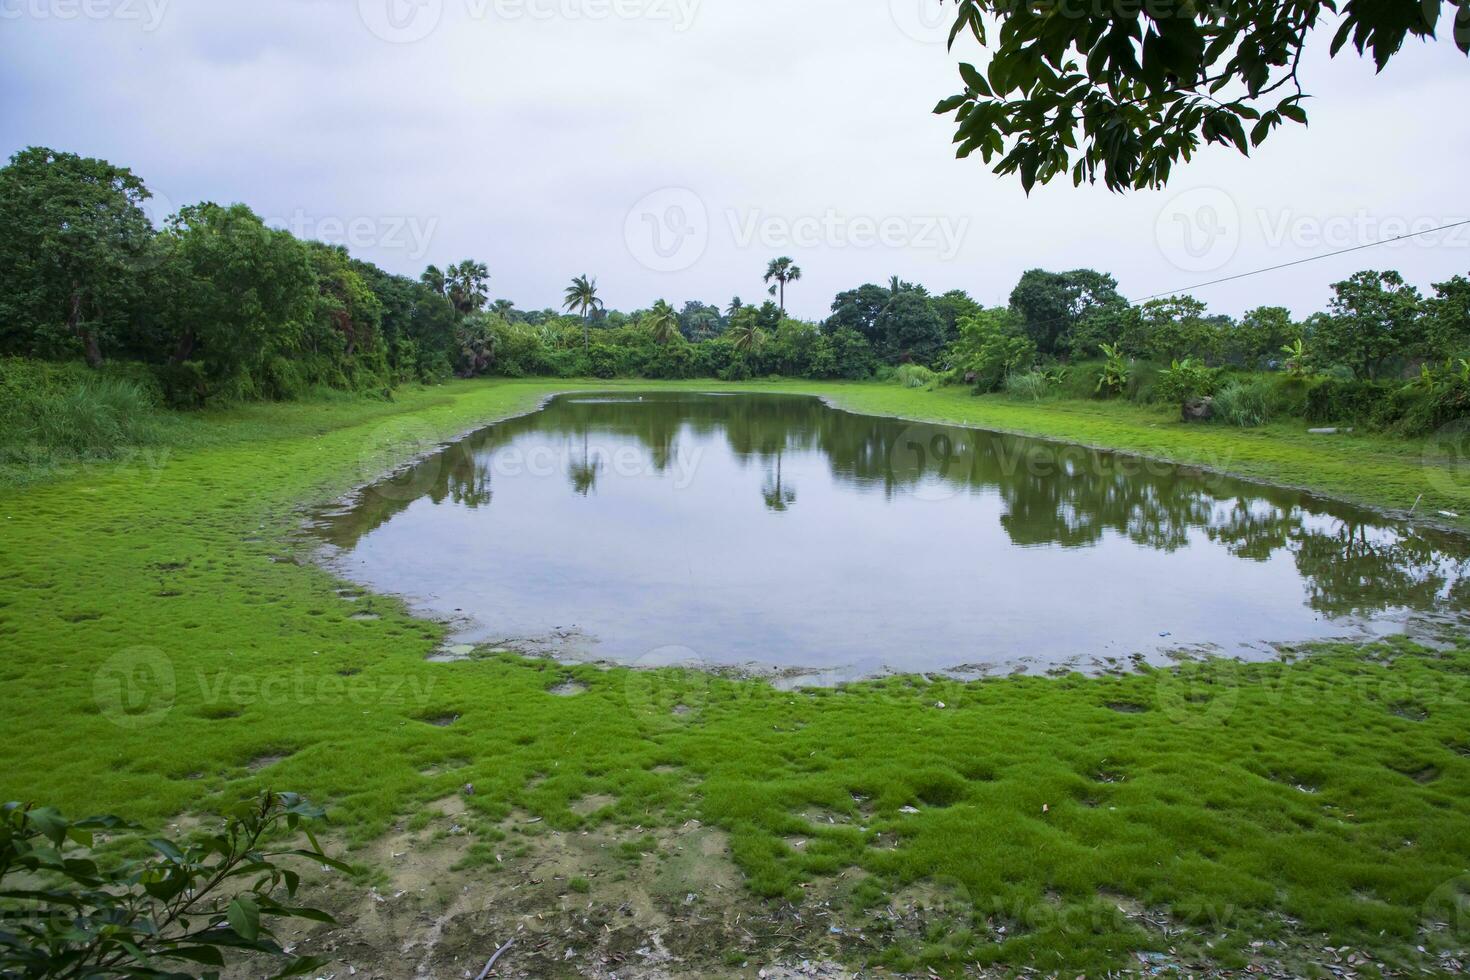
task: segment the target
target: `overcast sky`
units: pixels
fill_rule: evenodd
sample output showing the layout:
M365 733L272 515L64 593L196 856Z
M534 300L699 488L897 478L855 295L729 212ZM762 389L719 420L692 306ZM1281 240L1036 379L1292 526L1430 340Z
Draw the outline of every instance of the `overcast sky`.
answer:
M960 287L986 303L1002 303L1023 269L1090 266L1112 272L1133 299L1470 216L1470 63L1447 41L1412 45L1379 77L1356 55L1308 57L1304 70L1312 126L1282 129L1249 160L1219 147L1204 151L1163 191L1121 195L1059 182L1024 196L1018 182L951 154L952 121L929 111L959 87L935 0L181 0L0 0L0 152L38 143L131 166L157 195L161 213L198 200L239 201L296 233L350 245L354 253L405 275L472 255L491 269L491 293L532 309L555 304L572 274L594 274L608 306L632 310L654 301L760 299L766 260L791 254L805 273L787 295L797 315L823 317L835 291L896 274L937 291ZM1470 269L1470 226L1417 243L1386 247L1197 291L1212 309L1233 314L1258 304L1284 304L1302 315L1325 304L1329 283L1363 267L1395 267L1420 286Z

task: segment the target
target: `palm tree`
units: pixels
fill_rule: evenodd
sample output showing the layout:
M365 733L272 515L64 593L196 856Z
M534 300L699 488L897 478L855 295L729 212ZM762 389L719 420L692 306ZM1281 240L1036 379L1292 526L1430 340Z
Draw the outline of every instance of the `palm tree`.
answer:
M801 270L790 257L780 257L770 261L762 281L771 283L768 292L772 295L778 296L778 303L781 311L784 316L784 288L787 283L798 281L801 277Z
M896 275L890 277L888 288L888 298L879 314L887 314L893 311L896 301L903 293L915 290L914 284L903 281Z
M431 263L422 274L420 278L421 283L440 295L447 297L447 279L445 273Z
M584 323L584 354L590 349L590 332L589 317L592 311L603 307L602 301L596 297L596 280L584 274L573 278L570 285L565 289L563 306L568 310L579 313Z
M504 319L509 321L515 309L513 301L506 299L496 299L492 305L492 310Z
M644 322L648 325L654 342L664 346L680 334L678 314L671 305L660 298L644 316Z
M764 342L765 338L754 315L746 315L734 318L726 334L732 339L735 349L743 354L758 350ZM753 313L753 308L747 307L745 309Z
M739 296L734 296L731 301L725 312L727 317L733 317L744 305Z
M456 265L449 266L443 274L447 288L447 294L457 311L464 315L477 311L482 308L488 298L487 285L489 277L487 265L468 259Z

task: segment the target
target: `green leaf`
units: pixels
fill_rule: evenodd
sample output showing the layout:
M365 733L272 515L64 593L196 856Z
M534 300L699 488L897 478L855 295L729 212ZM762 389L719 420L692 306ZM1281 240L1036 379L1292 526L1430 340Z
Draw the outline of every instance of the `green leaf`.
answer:
M990 96L993 92L985 79L975 67L968 63L961 63L958 68L962 79L968 88Z
M207 965L223 967L225 963L223 955L217 948L210 946L192 946L188 947L180 947L163 951L159 955L165 958L180 958Z
M185 856L173 842L165 839L150 839L147 844L174 863L180 864L185 863Z
M27 816L30 824L36 832L52 841L59 849L67 835L68 825L64 817L56 810L50 807L42 807L30 811Z
M227 912L227 918L235 933L248 940L256 940L260 932L260 910L254 899L248 896L239 896L230 903Z

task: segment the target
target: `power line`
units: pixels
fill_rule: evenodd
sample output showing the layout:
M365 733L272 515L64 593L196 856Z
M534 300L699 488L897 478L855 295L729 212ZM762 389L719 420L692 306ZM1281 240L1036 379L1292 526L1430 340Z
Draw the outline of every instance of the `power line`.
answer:
M1127 303L1136 305L1153 299L1176 295L1218 284L1315 261L1450 229L1470 224L1470 218L1437 227L1374 242L1367 243L1309 257L1220 278L1181 289L1153 294L1135 299L1123 298ZM1029 324L1034 327L1067 322L1075 318L1064 316Z
M1391 238L1363 244L1225 277L1168 292L1154 294L1131 301L1139 303L1158 298L1186 293L1206 287L1336 256L1438 232L1470 224L1470 218L1460 221Z

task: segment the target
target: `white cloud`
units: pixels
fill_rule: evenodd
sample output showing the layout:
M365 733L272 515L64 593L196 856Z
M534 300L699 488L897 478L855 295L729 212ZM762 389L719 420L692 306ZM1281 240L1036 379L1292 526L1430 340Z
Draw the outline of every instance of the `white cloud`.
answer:
M1119 195L1057 183L1024 196L1015 180L994 177L980 162L952 159L949 122L928 110L957 87L951 58L927 37L919 0L862 5L822 0L261 0L248 4L168 0L155 30L145 20L24 16L0 21L1 151L42 143L129 164L169 201L240 200L276 218L384 228L412 223L421 231L411 248L384 231L356 251L400 273L472 255L490 264L493 292L531 308L555 303L567 277L596 274L610 305L633 309L654 300L757 298L762 270L783 228L806 277L787 294L794 312L820 317L837 290L893 274L1000 303L1024 268L1093 266L1114 272L1128 295L1141 296L1298 258L1423 220L1470 218L1462 171L1470 146L1470 123L1463 111L1467 62L1448 42L1412 46L1380 77L1355 56L1313 57L1305 66L1313 125L1282 130L1248 160L1222 148L1203 150L1166 191ZM1233 313L1260 303L1284 303L1304 313L1324 303L1330 282L1359 268L1391 265L1419 284L1470 271L1470 232L1435 247L1401 244L1199 291L1213 308ZM707 208L708 239L695 262L671 272L647 267L628 244L628 208L660 188L688 188ZM1178 195L1213 188L1228 194L1237 242L1220 263L1180 256L1161 224ZM924 223L964 230L955 248L926 246ZM411 44L383 40L384 24L419 33L438 10L431 31ZM10 11L63 0L0 0ZM907 222L903 236L864 235ZM113 0L147 12L146 0Z

